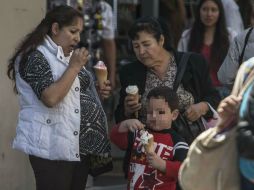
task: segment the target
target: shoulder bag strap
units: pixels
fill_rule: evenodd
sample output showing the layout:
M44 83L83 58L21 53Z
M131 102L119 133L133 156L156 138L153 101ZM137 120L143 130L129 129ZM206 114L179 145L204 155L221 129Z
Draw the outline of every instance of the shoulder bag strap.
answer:
M243 48L240 56L239 57L239 66L242 64L243 58L247 43L248 43L249 37L253 29L253 27L251 27L248 31L246 35Z
M180 63L178 65L177 69L177 73L173 87L173 90L176 91L180 84L184 74L188 61L191 54L192 53L187 53L189 52L185 53L184 53L181 58Z

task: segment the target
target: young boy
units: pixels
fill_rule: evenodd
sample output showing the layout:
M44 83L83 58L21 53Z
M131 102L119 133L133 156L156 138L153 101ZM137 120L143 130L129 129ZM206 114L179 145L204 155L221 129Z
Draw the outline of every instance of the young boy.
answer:
M128 145L128 132L131 131L134 136L131 143L132 147L130 162L128 176L128 189L171 190L175 190L177 181L179 168L182 162L185 158L188 150L188 146L181 137L178 136L171 128L172 121L176 119L178 115L178 99L176 93L167 87L156 87L147 94L147 122L146 126L136 119L128 119L122 122L112 129L110 136L112 142L122 149L126 149ZM144 132L145 129L154 137L153 151L145 152L144 146L141 141L141 136Z

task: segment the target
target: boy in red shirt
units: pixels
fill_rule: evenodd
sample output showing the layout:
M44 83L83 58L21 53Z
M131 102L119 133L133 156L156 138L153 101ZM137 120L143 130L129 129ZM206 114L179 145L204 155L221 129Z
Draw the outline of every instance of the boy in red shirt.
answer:
M127 149L128 145L132 147L128 176L128 190L134 189L137 190L141 189L162 190L175 190L178 176L178 172L182 161L185 159L188 149L187 143L174 131L171 128L172 121L176 119L178 115L178 99L176 93L168 87L156 87L147 94L147 122L146 126L136 119L128 119L122 122L112 129L110 135L111 141L121 149ZM154 143L153 144L153 151L145 152L144 145L141 140L141 137L145 130L153 136ZM133 138L128 138L128 132L132 132ZM131 143L127 141L133 139Z

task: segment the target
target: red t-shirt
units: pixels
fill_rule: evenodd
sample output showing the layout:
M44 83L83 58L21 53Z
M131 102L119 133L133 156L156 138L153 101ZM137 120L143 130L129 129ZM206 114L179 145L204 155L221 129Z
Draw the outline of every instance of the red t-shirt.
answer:
M154 137L154 145L155 153L159 156L166 161L166 174L148 165L146 159L146 155L142 144L140 140L140 134L137 130L134 135L135 136L132 148L129 170L128 175L128 189L143 190L147 189L160 190L175 190L178 177L178 173L181 163L185 159L188 149L188 145L184 142L182 138L177 135L172 129L167 129L159 132L149 131ZM118 127L113 127L113 129L110 136L113 143L115 143L118 147L123 149L126 148L128 143L127 138L127 133L118 133Z
M204 44L201 50L201 54L204 56L207 61L210 68L212 68L211 65L212 64L214 64L211 61L211 46L207 45ZM210 75L212 82L214 86L221 86L221 84L219 80L218 81L217 73L219 69L219 67L217 67L213 69L210 69Z

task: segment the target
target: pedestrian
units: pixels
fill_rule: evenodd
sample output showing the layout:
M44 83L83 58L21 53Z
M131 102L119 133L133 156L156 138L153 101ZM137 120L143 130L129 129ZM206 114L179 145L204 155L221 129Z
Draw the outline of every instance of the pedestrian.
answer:
M179 113L178 100L177 94L173 90L168 87L159 86L150 91L147 96L147 120L146 124L142 123L136 119L128 119L121 122L115 127L112 130L110 135L112 142L122 149L126 149L131 143L131 152L130 165L128 171L128 189L142 189L165 190L175 190L178 177L178 173L181 163L186 157L188 149L188 145L171 127L172 122L176 119ZM145 142L147 133L153 140L151 141ZM128 141L129 132L132 136L132 142Z
M237 34L238 34L244 30L244 21L240 11L239 6L236 1L237 0L221 0L225 11L225 18L227 27L229 27L233 29L233 30L237 32ZM244 0L247 1L249 0Z
M218 70L224 59L226 55L229 48L230 40L231 42L236 35L236 32L230 28L227 29L224 16L224 11L221 0L200 0L197 7L196 18L192 27L184 31L178 45L178 51L187 51L200 53L204 56L208 63L210 71L210 76L212 80L213 85L218 89L222 98L228 95L229 93L228 89L223 86L219 81L217 75Z
M8 75L10 79L14 81L16 91L19 97L20 110L17 125L16 136L13 142L13 148L20 150L29 155L29 160L34 172L37 190L84 190L86 185L87 176L92 170L91 163L93 159L111 162L110 151L110 144L107 135L107 120L100 101L108 97L111 89L109 81L105 81L104 86L96 88L91 73L86 70L86 65L89 59L89 53L85 48L75 49L80 40L80 34L83 28L83 15L73 8L68 6L59 6L51 10L46 15L33 31L27 35L17 48L8 65Z
M138 110L138 119L145 124L146 121L146 100L148 92L152 89L159 86L166 86L173 89L174 83L180 63L181 58L183 57L184 53L178 52L173 49L169 40L170 38L170 33L164 23L157 19L152 17L144 17L137 20L131 27L129 31L129 35L131 42L137 61L133 62L122 67L119 74L121 85L119 103L115 113L115 118L117 123L129 118L135 118L135 114ZM185 113L186 117L189 121L196 121L202 117L203 117L207 120L213 118L213 112L210 108L210 106L216 108L220 100L220 97L217 91L212 85L207 64L204 58L200 55L192 53L187 61L187 65L180 84L176 90L179 100L179 109L181 113ZM130 85L136 85L139 91L140 97L139 101L126 93L126 88ZM124 169L128 168L128 150L126 153L124 164Z
M220 82L225 86L230 89L232 89L233 84L237 74L237 72L241 64L246 61L252 57L253 57L254 51L254 37L253 26L254 22L253 22L251 27L250 27L238 34L230 44L230 46L226 56L223 62L218 71L217 75Z

